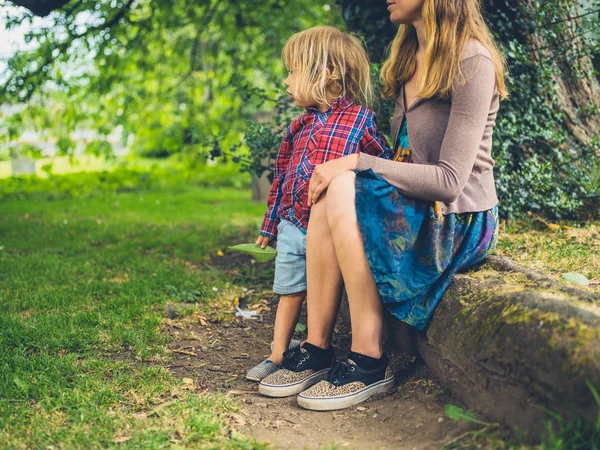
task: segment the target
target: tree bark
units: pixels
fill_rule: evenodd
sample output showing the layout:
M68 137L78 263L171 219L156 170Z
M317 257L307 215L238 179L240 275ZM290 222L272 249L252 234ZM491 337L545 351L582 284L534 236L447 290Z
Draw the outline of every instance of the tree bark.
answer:
M31 11L34 15L41 16L45 16L69 3L72 0L10 0L13 5L23 7Z
M567 421L578 415L592 423L596 421L600 407L596 404L587 382L600 392L600 297L559 284L536 272L530 272L505 258L493 256L475 270L457 275L444 296L425 332L418 332L398 320L387 319L388 350L397 355L412 355L415 342L420 355L439 381L468 408L476 411L486 419L504 424L513 429L527 432L529 443L538 443L545 430L544 422L550 419L544 408L558 413Z
M559 63L560 73L555 75L553 79L557 86L557 97L562 110L565 124L574 140L583 145L600 132L600 85L594 73L592 55L586 53L586 46L584 42L584 36L577 35L577 30L581 31L579 27L569 26L562 26L556 34L549 38L543 38L543 35L532 30L526 30L524 38L531 49L531 55L538 63L543 59L556 59ZM537 8L532 0L519 0L520 11L526 21L534 21L528 15ZM581 19L573 18L579 16L580 10L576 9L573 17L564 16L553 20L548 26L555 27L559 24L579 23ZM582 71L575 71L573 66L579 66ZM578 76L585 72L587 76Z

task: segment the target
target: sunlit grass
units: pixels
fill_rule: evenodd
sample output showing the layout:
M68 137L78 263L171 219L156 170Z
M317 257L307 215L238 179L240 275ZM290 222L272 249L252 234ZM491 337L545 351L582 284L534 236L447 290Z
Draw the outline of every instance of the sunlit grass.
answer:
M511 222L508 227L501 226L497 254L506 255L525 267L530 269L539 271L557 280L561 280L561 275L568 272L580 273L587 277L592 283L600 281L600 221L582 223L566 221L553 223L538 218ZM581 286L576 287L593 292L600 293L600 286L593 284L589 287Z
M84 172L109 171L119 167L126 166L131 169L149 170L153 167L159 166L163 168L168 167L176 167L179 165L175 158L167 159L135 158L128 156L117 156L109 158L101 157L90 155L78 155L74 157L60 156L42 158L35 161L36 175L40 177L47 177L49 173L56 175ZM9 177L13 175L10 161L0 161L0 179Z
M48 200L47 193L29 193L27 198L7 199L0 204L0 448L174 448L256 448L257 443L236 433L230 415L237 406L222 396L198 392L159 366L170 358L165 346L170 338L161 331L166 302L180 302L180 293L191 291L199 293L193 300L203 307L220 302L219 293L233 289L226 277L219 269L189 270L190 262L200 266L208 254L257 230L265 206L250 203L250 190L228 187L210 189L196 184L183 182L164 189L160 187L126 192L103 192L97 195Z

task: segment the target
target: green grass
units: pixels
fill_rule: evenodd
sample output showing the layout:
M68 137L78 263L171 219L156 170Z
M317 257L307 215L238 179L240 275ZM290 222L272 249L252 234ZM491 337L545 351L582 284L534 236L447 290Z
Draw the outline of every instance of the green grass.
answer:
M249 278L256 279L255 268L240 268L240 277L233 282L221 271L202 264L207 256L224 247L253 237L265 208L250 202L249 177L240 175L232 165L187 170L170 165L40 178L0 179L0 449L8 448L219 448L255 448L261 445L235 432L235 404L224 396L202 393L172 377L162 366L168 359L168 334L162 329L165 304L197 302L201 308L231 310L236 293ZM524 265L557 278L565 271L577 271L596 281L600 278L600 223L562 223L550 227L542 220L514 222L502 232L498 250ZM582 433L580 423L562 425L542 448L560 448L559 441L570 442ZM455 448L472 448L466 439ZM480 436L487 445L496 437Z
M581 223L569 221L553 223L537 218L528 220L512 222L508 227L501 226L497 253L508 256L527 268L539 271L561 282L561 274L568 272L574 272L584 274L590 281L600 282L600 221ZM594 285L589 287L577 286L582 289L600 294L600 285Z
M109 192L48 200L48 192L29 192L25 198L9 198L0 203L0 448L104 448L108 447L131 448L254 448L260 445L236 433L228 417L237 408L227 398L191 391L157 364L168 359L165 346L170 338L160 330L165 303L179 301L178 295L193 291L197 302L210 306L223 290L235 289L218 270L190 270L189 263L201 262L209 253L256 231L265 206L250 203L250 191L233 187L209 188L188 181L140 190L134 186L127 192Z

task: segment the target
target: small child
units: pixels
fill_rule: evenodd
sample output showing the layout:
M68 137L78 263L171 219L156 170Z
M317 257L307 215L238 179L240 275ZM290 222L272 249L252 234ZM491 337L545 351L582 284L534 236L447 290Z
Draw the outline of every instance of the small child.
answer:
M358 39L333 27L322 26L308 29L292 36L283 48L283 60L289 72L284 84L296 106L306 108L306 112L291 123L283 140L276 160L273 183L267 200L268 208L256 243L264 248L273 240L277 239L277 254L275 263L274 292L281 295L276 315L271 356L247 372L246 379L260 381L277 370L287 349L299 345L299 341L291 340L307 291L306 270L306 234L310 210L307 204L308 185L315 166L328 161L361 151L390 159L392 155L385 139L376 126L376 114L365 106L371 102L371 91L369 63L366 52Z

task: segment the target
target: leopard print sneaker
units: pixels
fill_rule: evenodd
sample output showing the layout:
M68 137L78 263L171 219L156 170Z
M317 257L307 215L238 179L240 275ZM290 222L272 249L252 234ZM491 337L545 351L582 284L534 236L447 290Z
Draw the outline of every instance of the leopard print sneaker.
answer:
M273 397L285 397L295 395L303 391L321 380L325 379L335 360L334 352L332 347L324 350L305 342L302 346L298 346L285 352L284 355L284 360L279 370L263 379L259 385L259 393L266 396Z
M360 368L350 356L338 361L329 373L327 380L323 380L298 395L298 405L309 410L323 411L344 409L362 402L376 394L389 392L394 386L395 378L389 364L387 357L383 356L381 365L371 370Z

